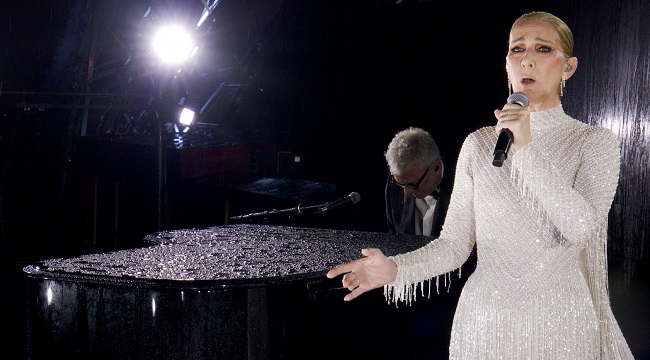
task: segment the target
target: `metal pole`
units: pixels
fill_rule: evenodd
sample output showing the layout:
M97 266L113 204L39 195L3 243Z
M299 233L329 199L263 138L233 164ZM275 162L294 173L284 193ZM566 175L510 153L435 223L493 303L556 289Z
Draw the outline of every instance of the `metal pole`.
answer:
M164 230L165 208L165 193L166 179L165 174L166 170L165 167L165 154L164 131L164 123L156 110L155 113L155 120L157 124L156 148L157 152L157 227L158 231Z

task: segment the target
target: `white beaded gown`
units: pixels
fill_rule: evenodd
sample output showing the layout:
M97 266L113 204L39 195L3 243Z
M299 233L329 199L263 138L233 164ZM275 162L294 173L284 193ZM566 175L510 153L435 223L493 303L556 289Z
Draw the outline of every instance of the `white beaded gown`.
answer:
M611 310L607 282L607 227L608 215L618 183L620 161L619 140L613 132L605 128L584 124L568 116L560 105L552 109L531 113L531 142L517 151L511 150L502 167L492 166L493 150L497 138L494 127L484 127L468 135L460 151L450 204L443 229L439 237L420 249L392 257L398 265L397 280L383 289L388 302L402 301L409 303L425 291L423 281L457 270L468 258L475 244L477 253L476 268L465 284L456 309L449 348L450 359L633 359L632 354Z

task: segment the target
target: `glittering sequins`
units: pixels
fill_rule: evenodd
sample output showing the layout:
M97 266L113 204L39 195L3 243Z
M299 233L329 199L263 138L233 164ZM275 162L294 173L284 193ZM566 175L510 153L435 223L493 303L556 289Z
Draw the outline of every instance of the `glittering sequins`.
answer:
M393 257L399 266L396 282L383 288L388 301L410 303L417 295L418 284L458 269L468 258L475 244L477 251L477 266L464 286L453 323L449 357L453 359L629 359L633 358L611 310L607 285L606 237L608 215L618 182L620 154L618 137L608 129L586 125L570 117L559 107L531 114L531 143L511 153L501 168L492 166L492 152L497 138L493 126L480 129L467 136L459 155L452 198L441 236L421 249Z

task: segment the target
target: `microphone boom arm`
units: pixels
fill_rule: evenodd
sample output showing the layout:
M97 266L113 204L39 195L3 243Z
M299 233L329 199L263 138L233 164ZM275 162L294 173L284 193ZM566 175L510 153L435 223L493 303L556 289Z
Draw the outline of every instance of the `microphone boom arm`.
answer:
M334 201L323 204L304 207L300 204L296 207L288 209L280 210L274 209L256 213L252 213L244 215L230 217L230 220L238 220L261 216L272 215L291 212L296 213L304 213L305 210L315 210L313 213L317 214L322 213L331 209L339 206L349 202L355 204L360 201L360 196L357 192L353 192L349 194L349 195Z

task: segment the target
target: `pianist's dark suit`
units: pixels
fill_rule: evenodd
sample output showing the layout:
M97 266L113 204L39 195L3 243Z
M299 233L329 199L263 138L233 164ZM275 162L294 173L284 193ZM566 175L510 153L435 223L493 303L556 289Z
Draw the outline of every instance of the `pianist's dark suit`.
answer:
M415 234L415 215L416 209L415 198L412 196L405 196L404 191L401 187L393 184L388 180L390 177L386 180L385 191L385 201L387 220L390 232L394 234ZM451 188L447 182L450 176L444 177L439 187L440 190L437 201L432 224L433 228L431 233L434 238L438 236L442 227L449 203Z

